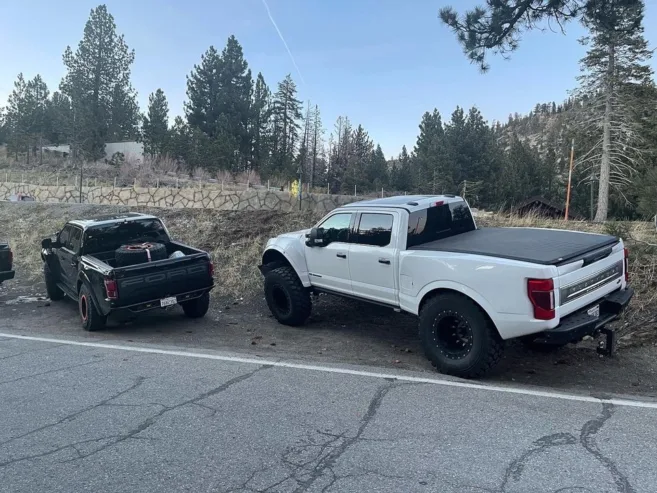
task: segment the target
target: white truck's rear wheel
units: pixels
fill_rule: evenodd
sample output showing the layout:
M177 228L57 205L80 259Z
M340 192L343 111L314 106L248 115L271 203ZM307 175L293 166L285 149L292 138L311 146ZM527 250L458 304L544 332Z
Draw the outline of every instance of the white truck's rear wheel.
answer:
M268 307L276 319L281 323L285 325L296 326L301 325L307 320L311 313L312 305L309 291L303 287L295 271L290 266L282 266L268 272L265 276L265 296Z
M419 330L422 344L426 355L433 365L442 373L467 378L477 378L489 371L501 359L504 344L493 325L477 305L465 297L455 294L446 293L437 295L426 302L420 313Z

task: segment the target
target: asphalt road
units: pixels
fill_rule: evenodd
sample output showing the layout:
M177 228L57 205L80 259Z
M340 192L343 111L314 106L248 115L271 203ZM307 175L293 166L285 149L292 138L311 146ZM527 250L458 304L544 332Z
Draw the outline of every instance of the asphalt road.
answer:
M0 342L0 492L158 492L169 491L218 492L516 492L654 492L657 487L657 403L628 401L599 401L591 397L561 396L524 389L483 388L462 382L406 372L379 375L354 368L319 367L275 361L262 361L211 352L169 351L154 345L102 347L104 343L75 338L68 343L15 338L3 333Z

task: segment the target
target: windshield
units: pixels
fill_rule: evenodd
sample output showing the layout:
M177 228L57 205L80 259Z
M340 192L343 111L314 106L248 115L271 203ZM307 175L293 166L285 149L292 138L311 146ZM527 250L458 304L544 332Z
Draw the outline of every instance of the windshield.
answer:
M470 210L465 201L458 201L413 212L410 214L409 221L407 239L407 248L420 245L459 234L474 230L476 227Z
M140 220L120 222L92 227L86 230L84 241L83 250L85 254L91 254L112 251L123 245L149 241L150 242L168 243L169 239L163 224L159 219L140 219Z

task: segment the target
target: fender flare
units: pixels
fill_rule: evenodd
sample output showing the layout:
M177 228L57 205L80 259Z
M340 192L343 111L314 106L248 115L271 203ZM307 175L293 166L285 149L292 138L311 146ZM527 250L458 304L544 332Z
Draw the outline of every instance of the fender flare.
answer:
M301 264L301 259L296 259L286 254L285 250L277 245L270 245L263 253L262 260L263 258L263 264L269 252L270 256L274 251L276 255L280 255L294 270L304 287L310 287L311 285L310 279L305 264Z
M459 293L475 302L486 314L497 327L498 321L497 313L491 304L487 301L485 297L478 292L462 284L451 281L434 281L424 286L414 298L414 306L408 308L412 308L412 313L419 314L420 308L427 295L433 291L440 290L447 290Z
M82 284L86 285L90 292L92 301L97 311L104 315L108 315L102 308L97 298L97 296L92 286L92 284L88 276L84 272L80 272L78 275L77 285L78 283L77 291L79 299L79 291Z

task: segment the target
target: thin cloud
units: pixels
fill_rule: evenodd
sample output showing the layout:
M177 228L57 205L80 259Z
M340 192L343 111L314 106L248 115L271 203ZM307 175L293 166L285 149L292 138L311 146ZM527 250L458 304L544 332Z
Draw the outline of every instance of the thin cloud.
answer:
M272 24L277 32L279 37L284 45L295 68L303 84L305 85L305 81L298 66L292 53L284 37L272 15L266 0L261 0L267 12L269 18Z

